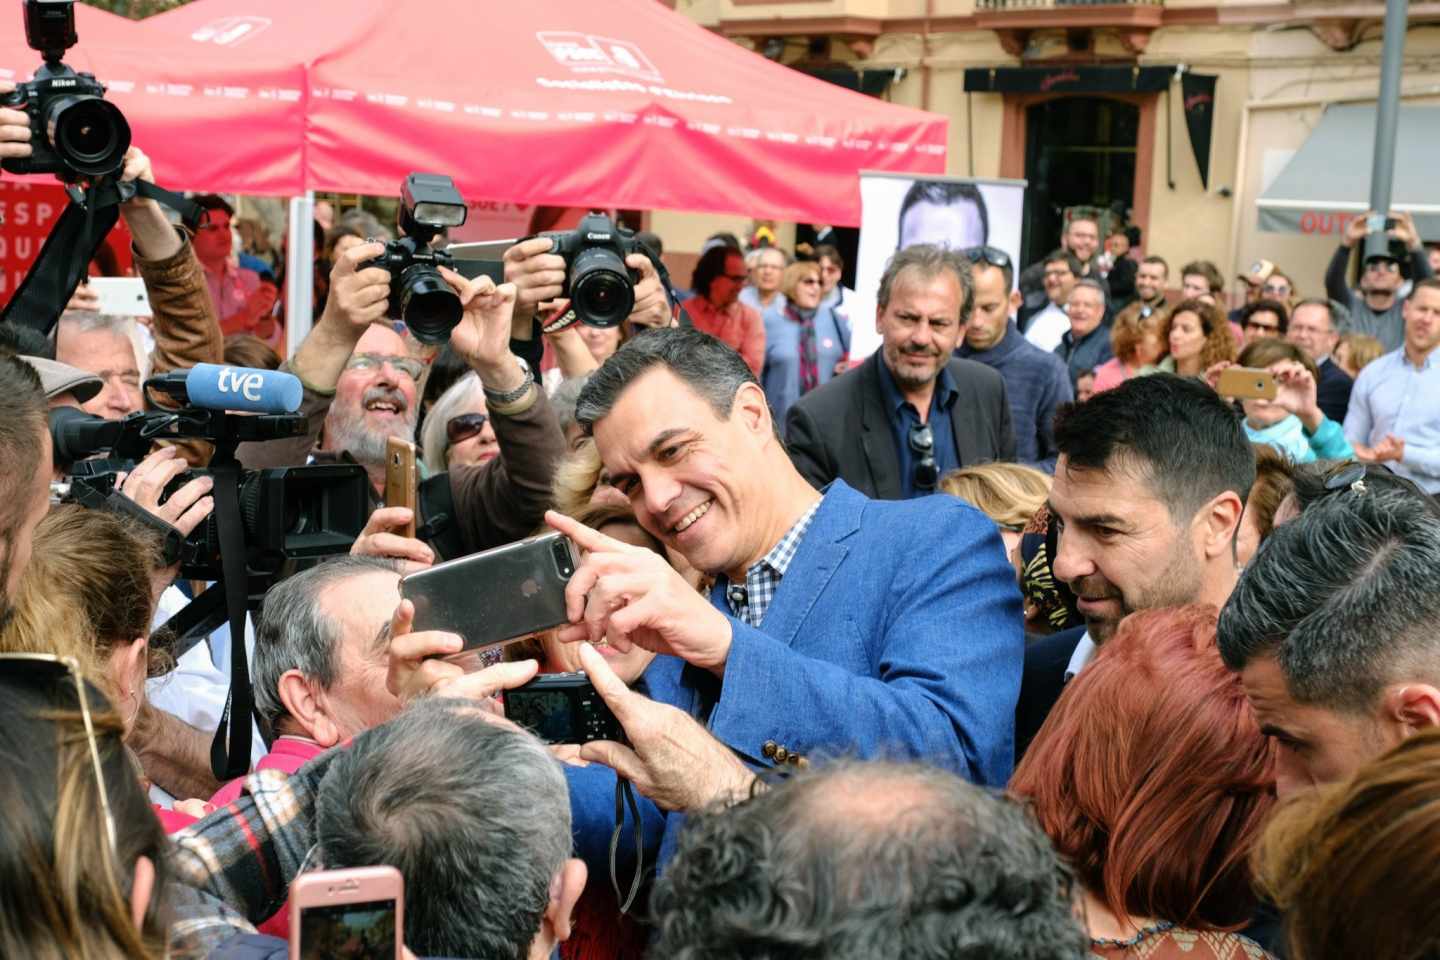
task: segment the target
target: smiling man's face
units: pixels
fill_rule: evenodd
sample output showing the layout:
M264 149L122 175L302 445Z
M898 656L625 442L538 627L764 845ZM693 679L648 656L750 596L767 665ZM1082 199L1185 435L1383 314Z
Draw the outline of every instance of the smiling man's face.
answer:
M1049 502L1052 513L1061 526L1059 544L1052 566L1055 578L1065 581L1077 598L1092 639L1101 643L1113 635L1121 619L1132 612L1194 602L1202 590L1203 560L1193 521L1177 523L1137 465L1115 456L1105 469L1071 467L1063 454L1058 460Z
M611 482L629 498L640 524L697 569L709 573L742 571L769 548L764 477L755 468L768 441L774 442L762 395L755 384L745 384L728 418L719 417L707 401L665 367L659 365L635 379L621 393L610 411L594 425L594 438ZM746 391L759 395L758 405L750 398Z

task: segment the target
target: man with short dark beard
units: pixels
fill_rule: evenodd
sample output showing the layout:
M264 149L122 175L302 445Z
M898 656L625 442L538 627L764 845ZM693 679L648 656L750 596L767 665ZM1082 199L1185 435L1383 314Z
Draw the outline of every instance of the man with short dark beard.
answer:
M876 321L883 347L857 368L810 392L788 410L785 441L797 470L819 490L838 477L865 495L879 499L904 499L935 492L939 477L949 470L989 461L1014 460L1016 445L1004 382L998 372L977 362L953 357L975 305L971 265L961 254L940 246L919 243L896 253L881 276Z
M1016 721L1017 760L1038 730L1069 679L1083 670L1125 616L1135 611L1193 603L1225 604L1239 576L1234 542L1256 470L1254 453L1233 410L1205 384L1167 374L1135 378L1058 413L1054 430L1058 459L1048 507L1059 532L1051 564L1056 581L1063 581L1074 594L1086 626L1057 634L1028 646Z

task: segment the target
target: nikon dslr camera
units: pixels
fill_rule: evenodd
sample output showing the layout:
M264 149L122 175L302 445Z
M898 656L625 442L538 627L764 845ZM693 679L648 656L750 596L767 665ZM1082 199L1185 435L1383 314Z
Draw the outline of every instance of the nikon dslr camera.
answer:
M550 252L564 257L567 267L564 297L569 297L577 318L589 326L601 328L615 327L625 320L634 308L634 284L639 278L638 272L628 268L624 262L626 255L648 252L631 232L619 227L606 215L592 212L583 218L574 231L566 233L547 233L554 243Z
M447 251L432 249L431 243L443 229L464 224L468 210L451 177L433 174L411 173L402 184L399 224L403 237L387 242L384 253L361 267L381 267L391 273L389 317L403 321L421 343L444 344L462 317L460 299L438 272L439 265L454 269L454 260Z
M31 81L19 84L14 92L0 96L0 106L22 109L28 114L32 133L30 158L6 158L0 166L14 174L55 174L66 181L120 174L131 139L130 127L117 107L103 99L105 88L92 74L75 72L60 60L77 41L72 0L26 0L23 14L28 45L42 54L44 62Z

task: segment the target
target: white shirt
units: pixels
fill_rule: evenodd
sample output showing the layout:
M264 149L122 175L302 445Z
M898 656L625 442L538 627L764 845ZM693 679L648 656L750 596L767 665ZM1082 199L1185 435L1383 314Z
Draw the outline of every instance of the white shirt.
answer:
M1064 310L1050 302L1045 309L1032 317L1024 336L1028 341L1046 352L1053 353L1060 344L1064 334L1071 329L1070 319Z
M1098 649L1087 630L1082 636L1077 645L1067 666L1063 681L1067 683L1090 663Z
M152 705L213 736L224 710L229 687L229 626L226 622L204 642L196 644L177 659L175 670L146 681L146 696ZM189 599L173 584L164 591L157 606L154 624L157 628L189 603ZM269 751L257 727L252 723L252 765ZM157 786L151 786L151 801L168 807L176 799ZM253 667L254 634L252 617L247 616L245 627L245 643Z

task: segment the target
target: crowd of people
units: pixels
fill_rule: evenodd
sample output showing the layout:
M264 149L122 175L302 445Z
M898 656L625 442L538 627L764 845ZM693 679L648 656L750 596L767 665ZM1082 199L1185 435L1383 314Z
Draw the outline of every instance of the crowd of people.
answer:
M71 406L113 421L148 409L147 377L200 363L266 359L275 301L228 261L231 208L218 196L193 236L144 198L122 207L155 314L147 330L72 302L51 333L0 328L0 773L10 803L0 822L0 955L21 957L281 957L288 951L291 887L304 872L385 865L405 879L404 941L414 956L489 958L1041 958L1428 957L1440 947L1425 901L1439 893L1426 866L1440 782L1440 286L1409 218L1398 217L1393 254L1363 259L1358 290L1345 285L1357 227L1320 279L1262 261L1244 275L1245 303L1230 304L1214 264L1170 265L1082 215L1067 222L1063 248L1026 267L986 244L905 244L889 261L875 293L878 351L852 357L853 297L834 246L792 254L715 237L674 302L647 255L632 255L634 312L617 328L564 325L566 261L542 235L504 253L504 283L444 273L463 310L444 348L426 350L388 315L391 275L373 266L380 226L332 221L324 238L323 307L282 368L301 380L304 434L239 446L246 468L354 462L369 480L369 519L347 553L283 571L236 637L224 626L186 650L161 625L193 595L154 528L190 535L215 514L206 443L160 444L116 478L126 511L51 500L75 467L51 438L50 411ZM581 559L565 590L567 624L494 652L466 653L457 634L419 628L400 580L433 564L523 540L540 530L568 535ZM503 718L500 703L539 674L583 670L625 738L552 745ZM255 737L249 770L222 783L210 753L239 648L250 652ZM387 441L417 443L439 512L385 504ZM1228 394L1233 370L1267 373L1274 396ZM0 109L0 155L21 156L20 114ZM132 148L125 177L150 178L145 154Z

